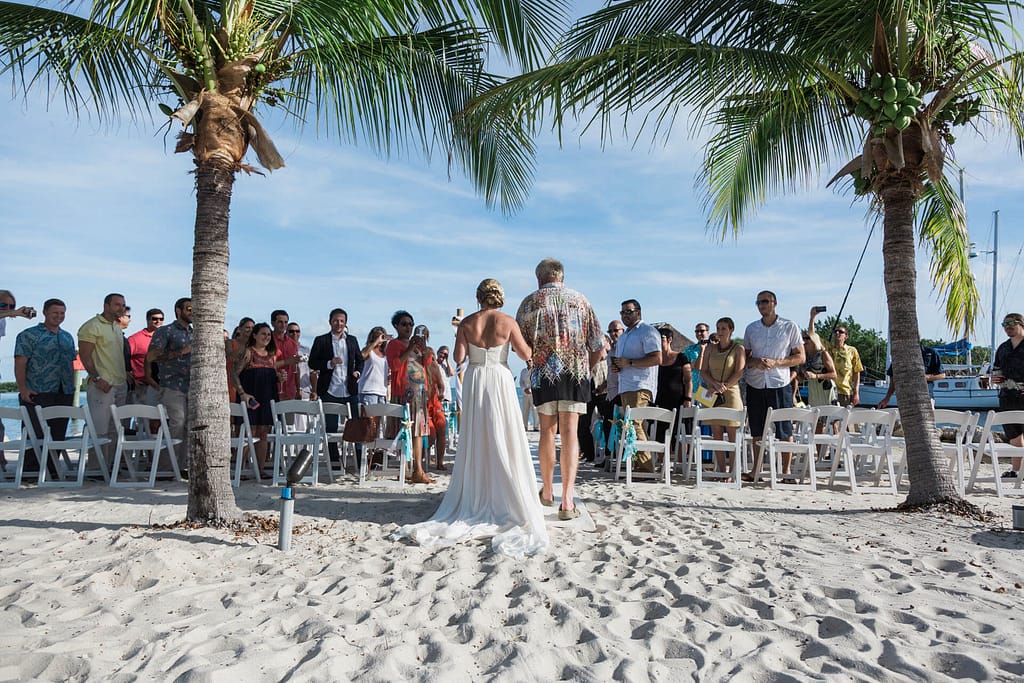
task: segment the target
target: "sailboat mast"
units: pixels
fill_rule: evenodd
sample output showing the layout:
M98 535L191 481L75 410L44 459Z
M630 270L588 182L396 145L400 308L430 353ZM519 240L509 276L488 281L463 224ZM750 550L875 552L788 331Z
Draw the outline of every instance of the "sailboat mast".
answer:
M990 367L994 364L996 345L997 281L998 249L998 238L999 210L994 210L993 215L994 219L993 223L992 278L992 295L991 328Z

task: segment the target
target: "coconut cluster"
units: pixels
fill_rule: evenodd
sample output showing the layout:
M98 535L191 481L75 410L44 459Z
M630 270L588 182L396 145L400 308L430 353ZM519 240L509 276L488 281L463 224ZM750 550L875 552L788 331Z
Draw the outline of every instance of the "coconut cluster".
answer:
M892 127L900 131L909 127L922 102L920 97L922 86L917 82L911 82L905 78L899 78L890 73L883 74L874 73L867 88L860 89L860 98L854 113L858 116L867 120L873 124L873 132L876 137L883 136L887 128Z

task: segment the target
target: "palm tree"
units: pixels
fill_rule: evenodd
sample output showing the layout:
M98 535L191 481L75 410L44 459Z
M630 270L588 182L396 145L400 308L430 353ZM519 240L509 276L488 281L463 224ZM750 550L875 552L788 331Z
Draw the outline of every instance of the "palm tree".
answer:
M427 157L436 146L469 174L489 204L515 207L532 171L531 150L515 120L499 121L467 129L453 117L476 95L500 82L485 70L485 51L494 44L512 62L528 68L551 48L550 38L561 29L561 2L538 3L533 0L103 0L71 1L44 7L0 1L0 73L10 75L16 90L52 89L74 113L93 111L102 117L144 118L158 106L170 124L181 123L176 151L193 154L196 192L192 289L194 316L189 444L190 462L188 519L200 521L232 519L238 514L228 476L229 428L222 334L228 290L228 226L232 190L237 171L260 172L244 162L251 147L261 166L271 172L285 165L255 113L264 107L279 107L300 121L335 130L345 140L363 139L383 153L406 150L410 142L419 143Z
M536 131L549 114L558 128L566 117L586 116L606 134L623 117L666 136L682 113L696 130L711 129L700 180L706 185L710 229L723 236L739 229L770 194L802 190L825 167L839 168L835 179L869 202L884 224L883 256L894 376L906 437L911 485L906 507L959 499L942 463L920 353L915 287L915 233L931 253L932 280L946 301L946 318L956 330L976 317L979 296L968 271L965 216L945 171L957 127L1004 123L1021 146L1024 135L1023 56L1014 49L1010 11L1019 11L1019 3L990 0L788 0L622 0L577 21L548 66L513 79L476 101L465 115L471 120L486 121L521 111Z

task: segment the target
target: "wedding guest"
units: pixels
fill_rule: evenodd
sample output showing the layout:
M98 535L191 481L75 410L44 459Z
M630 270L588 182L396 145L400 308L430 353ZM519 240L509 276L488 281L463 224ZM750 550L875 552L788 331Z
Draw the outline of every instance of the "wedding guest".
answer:
M151 406L156 406L160 403L159 386L155 380L147 379L146 366L146 357L154 332L163 324L164 315L161 309L151 308L146 313L146 327L128 337L128 341L130 353L130 370L135 382L135 389L131 398L133 403Z
M636 299L629 299L621 303L620 317L626 329L618 341L609 371L618 374L618 390L623 407L633 408L650 406L657 397L658 367L661 363L662 351L660 334L655 328L642 320L641 306ZM654 472L653 462L649 452L639 450L634 457L635 464L633 469L644 472ZM637 440L648 440L641 420L633 420Z
M716 323L716 333L702 345L698 363L703 383L717 396L715 406L742 410L743 405L739 387L739 383L744 373L746 362L746 352L744 346L733 341L735 325L730 317L722 317ZM737 428L741 426L738 421L720 420L712 420L707 423L711 426L713 439L721 440L724 432L734 444L737 437ZM715 451L716 470L720 472L731 471L735 472L735 463L730 462L731 458L727 453Z
M244 351L256 322L250 317L242 317L231 336L225 343L225 352L230 402L237 402L237 396L235 386L231 380L234 366Z
M367 337L365 346L361 349L361 354L364 360L363 369L358 382L359 401L361 405L385 404L388 390L389 374L385 351L389 338L384 328L380 326L374 326L370 331Z
M436 357L431 347L426 347L424 354L424 366L429 379L428 386L428 397L427 414L430 432L428 446L428 452L424 454L425 461L429 461L429 447L433 447L435 451L435 468L439 471L447 471L444 461L447 446L447 421L441 400L442 392L442 386L447 382L436 361Z
M624 325L617 319L613 319L609 325L608 330L605 336L606 352L605 366L606 390L604 409L601 414L603 419L603 436L606 440L604 452L608 454L614 453L616 446L611 439L612 427L614 420L615 406L622 406L618 394L618 373L611 372L611 365L618 339L625 330ZM612 457L595 458L595 466L604 467L606 471L610 471L612 464Z
M80 359L89 377L89 382L86 393L90 415L97 437L111 440L104 448L110 462L116 449L117 433L113 425L111 405L122 406L126 404L128 385L124 334L118 322L125 310L125 300L122 294L112 293L104 298L103 311L87 321L78 330Z
M840 406L847 407L856 407L859 403L859 393L860 375L864 370L858 349L848 344L849 330L845 324L839 324L835 326L831 343L826 342L825 347L832 357L837 376L835 380L838 401ZM818 305L810 308L810 317L807 331L815 331L815 319L819 311Z
M792 408L792 395L790 389L791 369L805 362L804 348L799 328L793 321L780 317L776 312L777 298L773 292L765 290L758 293L756 303L760 318L750 323L744 332L743 345L746 349L747 361L744 373L749 426L754 443L755 461L753 470L743 475L744 481L753 481L758 477L761 468L760 445L769 408ZM777 437L782 440L792 440L792 428L789 423L779 422L776 426ZM782 452L782 473L785 479L790 479L792 453Z
M1009 313L1003 318L1002 327L1008 338L997 348L992 368L991 383L999 387L999 411L1024 410L1024 343L1024 316L1018 313ZM1005 436L1013 446L1020 448L1024 447L1024 424L1014 423L1003 424ZM1011 469L1001 475L1006 479L1021 477L1022 456L1011 458Z
M308 360L310 369L316 372L318 377L316 393L321 401L347 405L351 416L359 415L358 396L358 386L363 367L363 357L358 342L354 336L347 333L347 312L340 308L333 308L329 314L330 331L315 338ZM337 433L340 425L339 415L328 413L326 417L325 427L328 433ZM333 463L340 463L340 455L337 442L331 441L329 445L330 458ZM356 448L357 465L361 465L361 448Z
M65 303L58 299L48 299L43 306L43 322L20 332L16 337L14 356L14 369L19 395L19 404L28 408L28 415L37 435L41 437L43 433L34 407L71 406L75 390L75 379L73 365L76 356L75 341L71 334L61 328L66 312ZM50 421L51 434L56 441L65 438L67 419ZM38 473L38 461L34 449L25 452L24 473ZM57 476L56 465L51 461L47 466L51 476Z
M7 318L16 317L22 317L28 319L35 317L36 313L32 307L27 306L17 307L15 298L12 292L6 289L0 289L0 340L4 337L6 333ZM4 427L2 421L0 421L0 444L4 439Z
M188 400L189 394L193 327L193 308L190 297L181 297L174 304L175 321L160 328L154 335L146 357L147 364L157 363L161 402L166 409L171 438L180 439L184 445L180 450L186 455L180 459L187 462L187 426L189 414Z
M691 363L692 371L692 390L696 391L701 384L699 368L697 366L697 359L703 346L709 340L710 326L706 323L696 323L694 331L696 341L685 348L684 351Z
M838 405L838 399L835 384L837 374L831 356L825 348L817 334L811 331L803 331L802 336L806 360L804 364L799 366L798 373L801 379L806 381L808 392L807 405L811 407L834 405Z
M279 393L282 400L293 400L299 398L298 387L298 374L297 365L299 361L298 340L287 336L287 327L290 319L288 313L284 310L279 309L272 312L271 321L278 360L282 362L279 367L279 376L280 380Z
M265 470L268 453L268 436L273 425L273 418L270 403L279 399L279 385L277 351L270 325L266 323L260 323L254 327L241 356L235 364L233 382L240 402L247 406L248 414L254 437L258 439L255 445L257 463L263 477L273 476Z
M674 351L672 345L674 334L671 328L666 326L657 329L660 335L662 358L657 370L657 391L653 405L670 410L692 406L692 373L691 362L687 354ZM668 426L664 423L657 423L656 440L661 441Z

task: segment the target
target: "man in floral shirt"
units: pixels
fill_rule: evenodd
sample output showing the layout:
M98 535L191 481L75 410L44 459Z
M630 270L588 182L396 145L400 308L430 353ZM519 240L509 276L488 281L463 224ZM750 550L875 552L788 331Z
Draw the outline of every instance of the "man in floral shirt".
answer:
M579 516L573 501L574 484L578 463L577 429L579 416L585 414L591 395L590 368L604 356L604 339L600 324L588 300L580 293L563 285L564 267L556 259L544 259L536 267L538 290L526 297L520 306L516 317L523 335L533 350L533 368L530 379L531 390L540 421L539 456L543 485L540 495L543 505L553 505L553 481L555 458L555 434L562 434L561 458L562 500L558 519L569 520Z
M163 325L154 332L146 359L146 373L150 370L152 361L157 363L161 401L167 411L168 427L172 438L183 440L177 451L179 461L187 462L188 444L187 438L188 400L190 381L193 312L191 298L180 298L174 305L175 321L169 325Z

